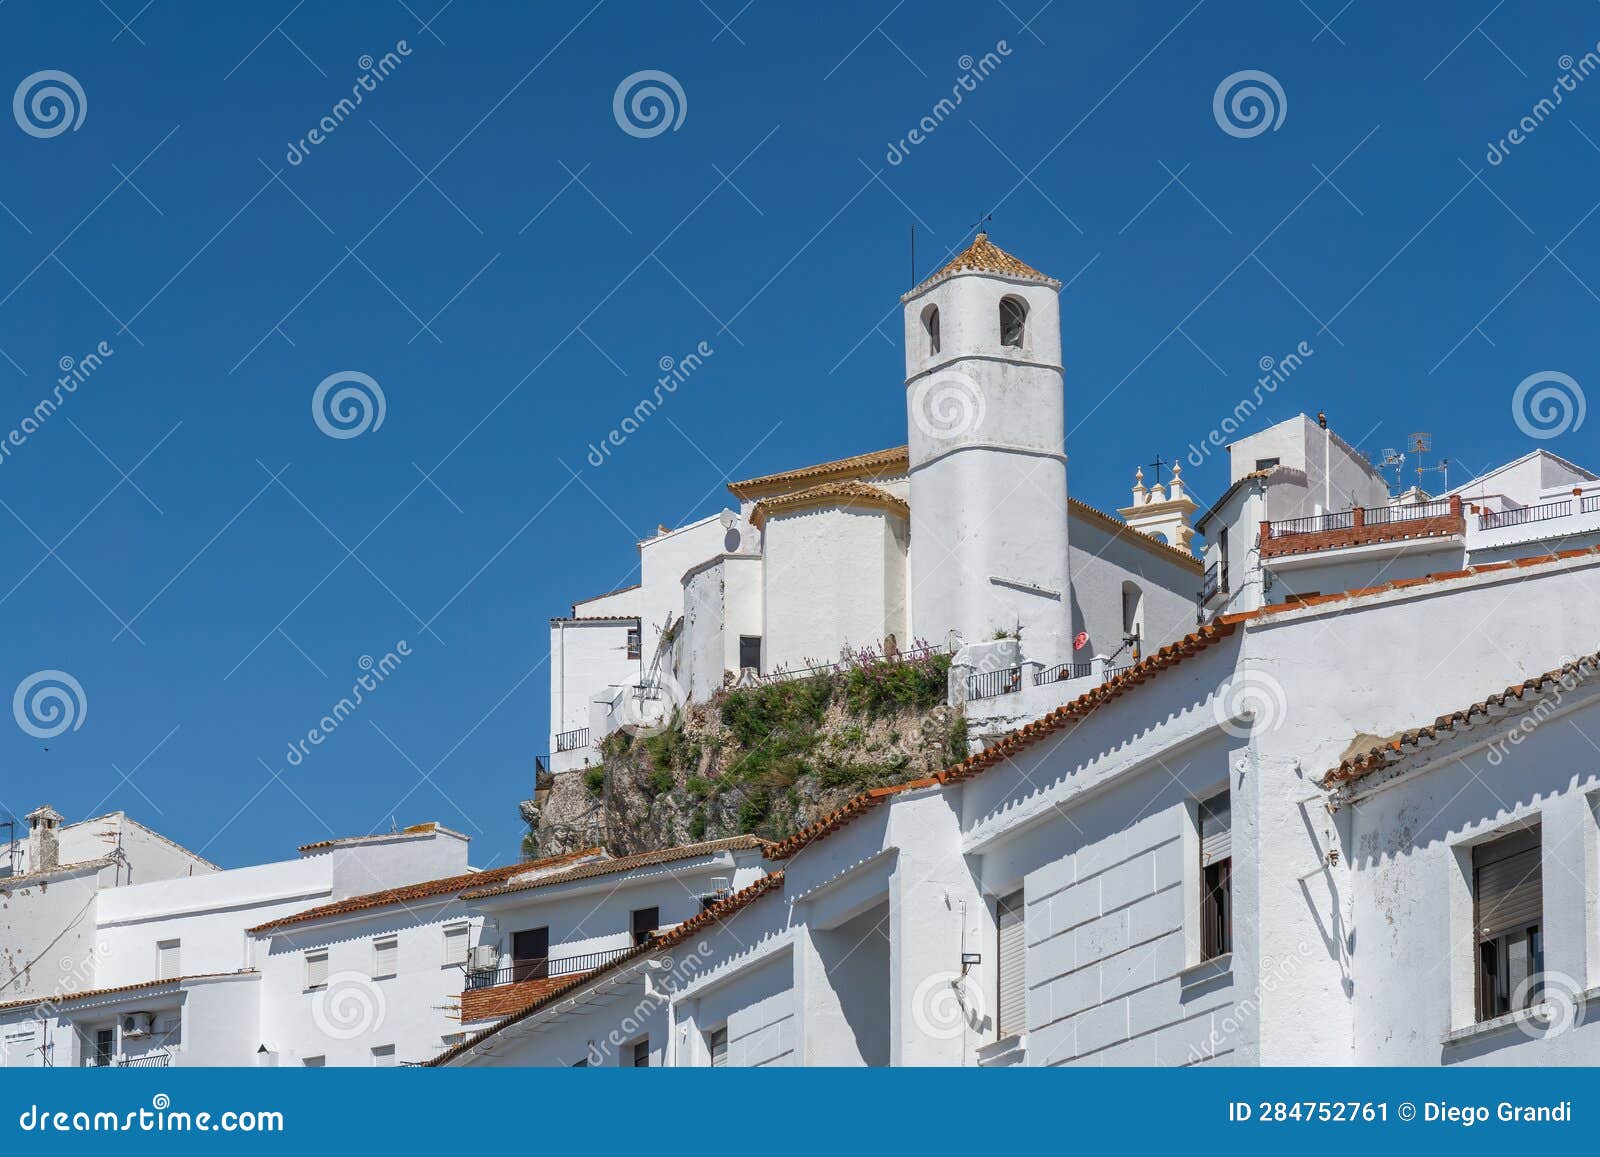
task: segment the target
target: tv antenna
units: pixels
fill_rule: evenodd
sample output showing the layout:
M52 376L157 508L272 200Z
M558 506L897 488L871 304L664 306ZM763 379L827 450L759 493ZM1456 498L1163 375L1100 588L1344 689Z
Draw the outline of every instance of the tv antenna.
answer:
M1408 436L1408 442L1417 462L1415 469L1418 479L1418 487L1420 488L1426 474L1432 472L1440 472L1444 490L1448 490L1449 458L1441 458L1435 466L1425 466L1425 455L1433 449L1433 439L1430 432L1414 432Z
M1378 465L1380 470L1391 468L1396 470L1395 483L1395 490L1397 494L1403 489L1403 481L1402 470L1406 457L1404 453L1392 448L1387 448L1382 451L1382 457Z

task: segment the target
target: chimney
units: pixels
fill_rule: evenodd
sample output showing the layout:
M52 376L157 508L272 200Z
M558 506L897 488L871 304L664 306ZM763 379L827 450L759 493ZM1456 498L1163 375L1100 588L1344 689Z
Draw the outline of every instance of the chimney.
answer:
M25 817L29 825L29 853L27 870L31 872L51 869L59 866L59 826L64 818L47 803Z

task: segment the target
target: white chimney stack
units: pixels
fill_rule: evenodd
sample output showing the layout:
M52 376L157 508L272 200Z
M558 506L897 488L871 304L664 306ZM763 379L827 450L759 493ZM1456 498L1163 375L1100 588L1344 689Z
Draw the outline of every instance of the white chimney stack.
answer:
M29 825L29 845L27 870L31 872L51 869L59 866L59 828L64 817L47 803L25 817Z

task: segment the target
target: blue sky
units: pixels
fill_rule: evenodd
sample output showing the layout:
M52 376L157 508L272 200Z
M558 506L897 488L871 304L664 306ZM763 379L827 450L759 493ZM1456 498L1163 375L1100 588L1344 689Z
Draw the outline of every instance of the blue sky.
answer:
M289 855L297 843L435 819L473 834L476 863L514 859L533 762L547 742L547 619L578 598L635 581L637 537L720 509L724 481L899 443L905 431L897 296L910 285L909 225L924 275L988 213L996 242L1061 280L1073 493L1104 508L1123 503L1136 464L1183 455L1251 392L1261 359L1314 350L1249 427L1320 407L1348 439L1372 453L1428 429L1458 479L1539 445L1593 464L1589 426L1535 444L1510 421L1516 383L1541 370L1591 380L1600 336L1600 78L1580 82L1496 165L1485 157L1600 37L1596 4L1152 3L1090 6L1025 0L780 6L770 0L539 6L413 0L329 6L9 2L0 7L0 77L7 92L45 69L69 73L84 95L76 129L0 124L0 432L15 429L54 388L62 359L113 352L0 462L0 614L6 690L47 669L68 672L84 689L82 725L48 740L0 727L0 809L20 815L46 799L71 818L119 807L225 865ZM347 370L371 376L385 396L383 424L349 439L324 435L310 407L319 382ZM1212 101L1222 79L1249 69L1274 77L1286 107L1277 128L1246 137L1222 131ZM626 76L667 72L683 91L681 124L651 137L622 131L612 97ZM601 468L585 458L674 360L706 343L715 353ZM400 639L412 653L329 740L291 767L285 751ZM987 52L1001 62L895 164L887 155ZM386 51L400 61L320 143L287 156ZM1189 474L1202 502L1227 485L1216 460Z

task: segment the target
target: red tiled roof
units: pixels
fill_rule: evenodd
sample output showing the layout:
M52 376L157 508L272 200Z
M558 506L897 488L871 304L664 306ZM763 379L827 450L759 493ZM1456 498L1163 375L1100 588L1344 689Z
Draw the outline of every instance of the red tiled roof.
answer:
M418 901L506 880L515 875L532 870L555 867L588 857L604 854L604 848L594 847L564 855L411 884L348 898L308 909L247 929L252 934L274 931L285 926L339 916L392 904Z
M299 846L297 850L303 853L340 846L391 839L401 836L420 835L439 832L460 836L461 834L445 827L437 822L428 822L409 826L398 832L374 833L363 836L334 838Z
M463 893L463 899L474 899L503 895L692 858L722 851L770 848L771 842L752 835L741 835L694 844L685 845L581 864L569 870L556 872L525 881L504 883L491 887L476 888ZM522 866L523 871L538 866L531 864Z
M760 499L795 489L798 484L840 480L874 478L904 474L909 468L909 447L903 445L727 484L731 493L742 499Z
M1533 698L1555 683L1571 689L1600 671L1600 652L1575 659L1562 666L1506 688L1470 705L1439 717L1431 723L1403 732L1380 744L1346 759L1320 777L1322 786L1331 789L1389 767L1456 731L1470 729L1478 719L1486 719L1535 706Z
M985 232L979 232L967 249L953 257L938 270L903 296L902 300L909 300L937 283L962 273L993 273L1022 279L1042 282L1060 288L1061 283L1037 270L992 243Z
M200 980L260 975L253 969L245 969L234 972L191 974L167 979L149 980L104 988L37 996L0 1003L0 1011L23 1007L49 1005L56 1006L75 1001L166 987L176 987L192 981Z
M825 483L805 489L763 499L756 504L749 520L759 529L770 516L826 507L863 507L886 510L903 518L909 518L909 506L904 500L878 487L854 479Z
M784 876L783 871L775 871L668 931L633 949L590 973L574 977L571 982L548 991L526 1007L450 1048L425 1063L431 1067L441 1067L502 1030L532 1016L573 990L598 978L611 973L646 955L674 947L706 928L731 916L761 896L781 886Z

